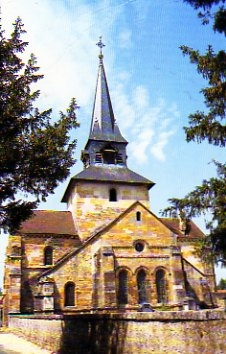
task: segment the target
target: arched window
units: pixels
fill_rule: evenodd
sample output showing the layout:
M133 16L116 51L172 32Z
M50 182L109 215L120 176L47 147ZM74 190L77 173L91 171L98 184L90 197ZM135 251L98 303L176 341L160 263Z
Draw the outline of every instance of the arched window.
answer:
M136 214L136 221L141 221L141 212L137 211Z
M127 304L128 302L128 272L125 270L121 270L118 275L118 303L121 304Z
M64 295L64 306L74 306L75 304L75 284L73 282L69 282L65 284Z
M142 268L137 274L137 279L138 297L138 302L139 304L146 303L148 302L147 293L146 275L146 273Z
M107 164L115 164L116 162L116 151L114 147L109 144L110 145L105 146L102 150L102 154L104 163Z
M156 281L157 299L158 303L166 303L167 301L167 286L165 272L163 269L158 269L156 273Z
M109 201L113 202L117 201L117 193L115 188L111 188L109 192Z
M53 251L52 247L48 246L44 249L44 265L52 265L53 263Z

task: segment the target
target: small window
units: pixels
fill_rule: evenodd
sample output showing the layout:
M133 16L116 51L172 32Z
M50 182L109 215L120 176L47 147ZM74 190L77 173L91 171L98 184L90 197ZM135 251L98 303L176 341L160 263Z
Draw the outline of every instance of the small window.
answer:
M117 193L115 188L111 188L109 192L109 201L114 202L118 201L117 200Z
M75 304L75 299L74 301L75 295L75 284L72 282L67 282L69 283L65 284L65 288L64 291L65 289L64 304L66 306L74 306Z
M137 211L136 214L136 221L141 221L141 212Z
M100 153L96 153L95 160L96 163L102 163L102 154Z
M52 265L53 263L53 251L52 247L48 246L44 249L44 265Z
M140 242L136 242L135 244L135 248L137 252L142 252L144 249L144 243Z

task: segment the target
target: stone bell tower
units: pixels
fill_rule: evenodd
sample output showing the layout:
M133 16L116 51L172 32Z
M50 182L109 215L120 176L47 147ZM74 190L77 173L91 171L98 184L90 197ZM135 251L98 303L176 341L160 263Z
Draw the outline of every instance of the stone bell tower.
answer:
M84 165L84 170L72 178L64 194L62 201L67 202L68 208L72 212L75 223L82 238L84 239L89 236L91 232L99 226L110 221L127 208L133 203L138 200L149 208L149 196L148 191L155 183L130 170L127 166L127 158L126 147L128 143L121 133L114 116L104 67L102 50L104 46L101 37L97 44L100 49L99 58L99 63L94 103L89 136L84 149L81 154L81 159Z

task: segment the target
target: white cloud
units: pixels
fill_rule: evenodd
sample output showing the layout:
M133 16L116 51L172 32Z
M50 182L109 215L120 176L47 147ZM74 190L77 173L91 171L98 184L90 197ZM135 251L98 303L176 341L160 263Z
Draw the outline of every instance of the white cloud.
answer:
M55 113L61 110L65 110L71 98L76 97L78 103L82 108L82 113L88 118L85 124L90 125L91 109L93 101L98 59L98 49L95 45L100 35L104 33L103 39L111 41L112 33L118 41L118 48L122 47L129 51L131 46L132 32L124 20L123 12L126 6L133 5L137 18L145 14L139 13L136 2L123 2L115 4L108 0L98 1L94 4L84 1L61 1L57 0L53 2L49 0L44 1L36 0L19 0L3 0L2 7L2 16L3 26L8 32L12 32L11 23L19 16L23 19L27 33L25 38L30 44L26 53L34 52L37 56L40 73L44 73L44 79L38 82L37 86L41 91L39 103L43 109L53 107ZM147 88L140 83L133 85L137 78L128 70L115 68L115 58L114 47L109 44L105 49L106 56L107 76L114 86L110 88L113 104L113 108L120 128L127 136L130 143L128 148L132 158L138 163L146 161L150 153L156 158L162 161L165 159L165 153L168 142L173 133L171 126L173 119L178 116L177 107L173 104L169 107L162 98L156 103L151 102Z
M136 87L135 87L133 95L134 97L134 103L139 110L146 110L148 107L149 99L147 90L142 86L140 85Z
M163 161L166 159L167 145L169 144L170 138L176 133L175 124L175 120L178 116L178 110L176 104L168 105L161 97L155 105L151 102L147 88L141 85L138 85L130 89L130 80L129 79L122 84L116 85L112 95L115 105L115 111L117 114L118 123L123 133L130 143L128 146L128 155L131 161L140 164L147 162L150 157L150 154L159 161Z
M24 39L29 42L29 46L26 51L27 54L32 52L37 56L40 69L40 73L44 73L44 79L40 81L37 86L40 88L42 96L41 103L48 106L55 106L59 110L67 107L71 97L76 97L80 106L84 106L88 104L92 98L94 90L96 77L96 68L98 60L98 49L95 45L103 31L106 39L110 36L112 26L119 13L120 8L112 6L108 12L110 1L98 1L95 6L80 1L76 2L55 1L21 0L19 2L16 0L3 0L2 7L2 19L3 25L9 35L12 31L12 23L20 15L27 31ZM109 62L111 62L111 53L108 54Z
M131 47L132 45L132 32L129 30L127 29L125 30L121 32L120 31L119 38L119 47L123 49L127 48L127 49Z
M168 131L166 131L159 134L157 140L150 149L150 151L154 157L156 157L158 160L163 161L165 160L166 156L164 149L168 143L169 142L169 138L174 134L174 131L172 130Z
M132 159L133 158L140 163L145 163L147 160L147 154L149 145L150 145L154 135L154 130L150 128L142 131L138 134L136 140L132 141L129 146L129 155Z

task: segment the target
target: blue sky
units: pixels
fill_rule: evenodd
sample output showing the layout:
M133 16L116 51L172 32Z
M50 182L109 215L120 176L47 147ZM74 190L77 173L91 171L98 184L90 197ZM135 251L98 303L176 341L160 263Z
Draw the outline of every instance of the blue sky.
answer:
M188 58L183 56L179 46L184 44L204 52L209 43L216 50L224 47L223 36L214 33L210 26L202 26L196 12L181 0L75 0L2 0L1 17L6 34L12 31L12 23L19 15L22 19L28 34L24 37L30 44L26 52L27 57L32 51L36 56L44 78L35 87L41 89L41 96L37 104L42 109L53 107L53 117L58 115L58 111L66 109L72 97L76 97L79 107L78 117L81 127L72 134L78 138L78 144L76 154L78 162L71 170L72 176L81 170L80 153L87 140L91 118L98 64L98 49L96 45L101 34L106 47L104 49L104 61L115 117L124 137L129 141L128 150L128 167L157 183L150 192L151 210L158 215L160 210L166 206L169 197L182 197L207 178L215 174L214 165L209 163L213 158L225 162L224 150L207 144L186 143L183 128L187 123L189 114L199 110L205 110L201 88L207 84L196 71L196 67L190 64ZM60 202L68 180L39 208L63 210L66 206ZM226 278L226 269L217 273ZM4 256L0 254L0 268L2 268ZM196 221L202 228L204 224L200 219Z

